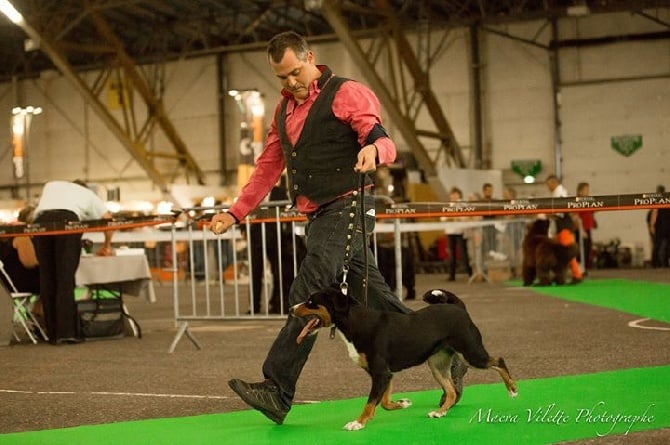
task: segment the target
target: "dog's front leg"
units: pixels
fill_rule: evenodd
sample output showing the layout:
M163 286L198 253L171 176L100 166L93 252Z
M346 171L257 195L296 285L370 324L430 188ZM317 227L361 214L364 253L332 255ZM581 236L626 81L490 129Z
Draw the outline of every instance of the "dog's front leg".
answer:
M343 428L347 430L352 431L363 429L368 421L373 418L378 404L379 404L383 395L388 389L392 375L389 370L382 373L373 373L369 371L372 381L372 385L368 400L361 414L358 419L347 423Z

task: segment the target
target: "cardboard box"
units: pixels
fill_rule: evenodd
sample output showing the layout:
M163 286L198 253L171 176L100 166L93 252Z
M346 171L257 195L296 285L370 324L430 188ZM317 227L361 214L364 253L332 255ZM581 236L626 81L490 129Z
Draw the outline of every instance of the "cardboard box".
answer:
M505 260L506 261L489 261L485 262L485 267L487 271L487 276L491 282L501 282L509 280L511 276L509 261Z

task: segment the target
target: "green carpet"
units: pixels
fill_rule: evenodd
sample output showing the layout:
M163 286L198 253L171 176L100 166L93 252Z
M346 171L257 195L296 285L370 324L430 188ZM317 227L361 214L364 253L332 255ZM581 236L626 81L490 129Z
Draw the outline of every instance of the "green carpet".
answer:
M146 444L196 444L232 443L239 444L274 444L316 442L320 445L348 443L357 444L440 444L450 442L461 444L545 444L604 436L623 435L636 431L670 428L670 366L663 366L606 372L593 374L518 381L520 395L514 399L509 398L502 383L468 386L462 400L443 419L429 419L425 414L435 408L440 395L440 391L428 391L395 395L412 399L414 405L405 410L390 412L379 409L376 416L364 430L352 432L342 430L344 424L356 418L362 409L366 398L332 401L316 404L295 406L283 426L274 425L257 412L249 410L230 413L179 418L137 421L0 435L0 445L11 445ZM577 286L531 287L533 291L550 296L614 309L670 323L670 285L622 280L588 280Z
M177 444L181 445L230 443L241 444L283 444L316 443L320 445L349 443L354 444L486 444L547 444L571 440L627 434L631 432L670 427L670 401L667 394L670 383L670 366L623 370L583 375L519 381L519 397L510 399L502 383L469 386L462 399L443 419L428 419L426 413L435 408L440 392L428 391L396 395L411 398L414 404L407 409L393 412L378 410L376 416L363 430L350 432L342 429L344 424L358 416L364 404L364 398L325 402L317 404L295 406L283 426L274 425L257 412L248 411L170 419L159 419L0 435L2 445L36 445Z
M627 280L622 279L594 280L588 279L578 285L552 286L535 286L527 288L541 294L568 300L604 307L653 319L670 323L670 285L666 284ZM512 282L511 285L520 285L520 282Z

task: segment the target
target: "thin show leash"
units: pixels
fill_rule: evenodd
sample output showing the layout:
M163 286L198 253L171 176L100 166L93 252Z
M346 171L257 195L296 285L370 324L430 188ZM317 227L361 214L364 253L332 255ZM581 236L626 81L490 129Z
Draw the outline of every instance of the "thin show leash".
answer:
M364 261L363 294L363 301L366 307L368 304L367 298L368 294L368 258L367 235L365 221L365 206L364 201L365 179L365 172L359 172L359 189L352 192L353 199L352 199L349 211L349 223L347 229L347 237L345 247L342 282L340 284L340 289L343 295L348 295L348 286L347 278L349 271L349 265L353 249L352 244L355 231L355 226L356 208L360 200L360 220L362 228ZM335 326L331 327L330 338L334 338L335 330Z

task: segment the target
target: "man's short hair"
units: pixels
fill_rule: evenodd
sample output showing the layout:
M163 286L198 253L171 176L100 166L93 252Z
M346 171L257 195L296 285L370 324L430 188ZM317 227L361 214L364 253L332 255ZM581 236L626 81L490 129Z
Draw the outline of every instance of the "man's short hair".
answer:
M270 60L274 63L280 63L287 49L292 49L299 60L306 60L309 50L309 46L305 38L301 35L293 31L286 31L276 35L268 42L267 49L267 53Z

